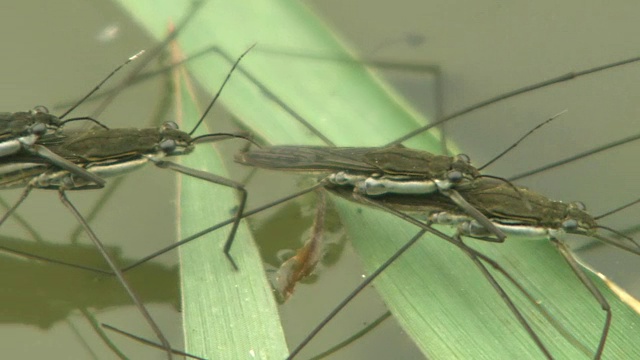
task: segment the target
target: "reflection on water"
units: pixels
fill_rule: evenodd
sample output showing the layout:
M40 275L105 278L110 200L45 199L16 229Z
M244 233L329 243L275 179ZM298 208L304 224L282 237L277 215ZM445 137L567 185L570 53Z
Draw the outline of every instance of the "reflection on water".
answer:
M4 253L0 263L3 288L0 301L4 305L0 310L0 324L27 324L47 329L68 318L73 311L80 309L91 309L99 312L112 307L130 305L130 300L115 278L47 262L26 259ZM146 301L153 303L171 304L175 309L179 308L179 294L177 286L178 267L151 263L130 272L129 278L132 285ZM30 254L45 256L57 259L63 259L69 263L104 267L102 257L98 254L93 246L80 244L66 245L30 242L24 239L1 237L0 246ZM126 264L135 260L123 258L117 248L108 246L107 250L119 264ZM152 281L159 278L165 281Z
M102 316L96 319L95 315L109 313L119 308L121 313L114 316L107 315L110 321L127 326L128 322L139 323L144 321L131 305L130 299L114 277L41 261L32 260L3 252L0 261L2 290L0 294L0 322L3 331L18 327L23 332L28 331L25 325L49 332L48 338L55 336L63 336L61 329L78 326L78 322L85 326L106 321ZM175 311L179 309L178 268L151 262L132 271L127 275L130 283L147 304L165 304ZM0 246L21 252L63 260L70 263L96 267L104 267L104 261L92 245L76 244L65 245L46 242L37 242L17 238L1 237ZM100 352L108 351L101 342L99 332L86 329L75 336L95 346L93 351ZM35 350L27 341L18 346L18 342L6 350L33 354L42 353L43 349ZM107 250L119 264L126 264L135 260L130 258L124 258L118 248L108 246ZM73 349L57 355L61 357L76 353ZM50 355L56 353L46 352Z

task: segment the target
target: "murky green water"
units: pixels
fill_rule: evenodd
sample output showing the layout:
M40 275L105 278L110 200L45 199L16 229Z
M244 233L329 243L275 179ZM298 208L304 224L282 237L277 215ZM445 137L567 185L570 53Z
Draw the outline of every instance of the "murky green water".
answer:
M459 4L435 4L409 0L400 2L316 1L312 5L349 38L366 58L439 65L442 71L444 114L510 89L569 71L637 55L635 12L587 4L545 2L522 8L499 2ZM3 87L0 103L2 111L18 111L46 104L55 114L54 104L81 96L115 66L140 49L150 48L153 43L112 4L67 0L54 3L34 0L12 4L0 26L3 42ZM570 112L532 138L489 171L507 176L627 135L637 129L637 66L630 66L500 104L466 117L449 126L451 136L478 164L491 158L532 126L563 109ZM90 324L92 317L147 337L153 337L115 281L46 264L34 264L4 255L0 261L4 273L0 332L3 355L24 358L114 358ZM173 211L167 199L173 199L173 174L152 168L129 176L91 225L124 264L174 241ZM529 179L522 183L559 200L582 199L597 214L638 196L637 171L633 163L639 145L632 145ZM53 192L35 191L19 211L43 240L39 242L13 220L2 227L3 244L66 259L96 265L103 263L84 237L74 246L68 241L76 226ZM329 307L360 280L361 270L348 245L340 259L323 270L315 284L299 286L293 299L281 309L293 344L323 313L320 308ZM182 346L175 256L167 256L132 273L131 280L174 346ZM164 83L159 80L128 90L99 118L111 127L140 126L149 120ZM400 330L390 323L335 357L348 359L395 356L407 358L419 356ZM305 228L298 222L280 221L302 211L310 221L313 198L301 207L292 206L273 212L254 225L271 237L289 240L276 246L272 239L262 239L266 257L273 266L276 251L304 237ZM598 247L580 254L589 262L638 293L637 267L638 259ZM314 353L385 311L372 289L369 303L346 313L308 353ZM118 347L135 358L162 358L163 354L115 336L111 336ZM429 75L408 81L406 75L396 78L416 99L428 98ZM286 195L296 183L275 179L267 195L250 189L255 204L279 192ZM101 191L70 193L71 198L84 213L93 208ZM617 229L635 225L638 209L615 216L605 223ZM99 41L97 36L109 25L116 25L121 31L112 41ZM322 304L319 308L307 306L311 298ZM10 191L5 199L13 201L19 192ZM401 41L411 35L413 44ZM337 227L335 241L342 241ZM576 6L589 11L575 12Z

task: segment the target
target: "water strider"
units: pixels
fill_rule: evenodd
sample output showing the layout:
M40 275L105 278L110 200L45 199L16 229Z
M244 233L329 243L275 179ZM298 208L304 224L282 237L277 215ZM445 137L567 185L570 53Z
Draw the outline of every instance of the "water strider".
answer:
M481 223L499 239L504 239L505 235L481 214L457 194L456 188L467 184L480 176L479 171L472 166L468 157L462 154L455 157L442 156L402 147L382 148L351 148L329 147L275 146L242 153L235 160L241 164L268 169L310 173L333 173L324 180L328 185L351 186L357 194L374 197L389 193L418 194L429 194L440 193L447 196L462 209Z

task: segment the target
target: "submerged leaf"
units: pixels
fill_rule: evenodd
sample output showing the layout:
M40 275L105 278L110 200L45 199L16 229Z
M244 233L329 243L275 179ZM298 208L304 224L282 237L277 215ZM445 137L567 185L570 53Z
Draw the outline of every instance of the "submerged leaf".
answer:
M320 192L320 198L311 232L310 238L305 242L304 246L297 251L296 254L282 264L278 270L276 276L276 289L280 294L281 298L285 301L292 295L296 284L300 281L311 275L324 254L324 241L323 241L325 222L326 208L326 201L324 193Z

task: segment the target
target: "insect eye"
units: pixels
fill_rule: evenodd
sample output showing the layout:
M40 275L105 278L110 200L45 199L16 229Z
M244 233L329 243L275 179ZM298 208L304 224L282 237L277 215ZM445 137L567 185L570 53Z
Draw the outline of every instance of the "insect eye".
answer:
M174 152L177 146L176 142L173 140L163 140L159 145L160 150L166 153L170 153Z
M463 175L462 172L454 170L453 171L449 171L447 174L447 179L451 182L455 183L459 182L463 179Z
M38 105L32 109L32 112L37 113L49 114L49 109L46 107L42 105Z
M468 164L470 164L471 161L469 156L465 154L459 154L455 156L455 160L458 161L462 161Z
M575 219L566 219L562 224L562 226L565 230L570 232L578 229L578 221Z
M577 201L570 203L570 206L574 208L582 211L586 211L587 209L586 205L583 202Z
M178 124L176 122L170 121L168 121L164 123L162 127L164 131L165 130L169 129L172 130L178 130L179 128Z

